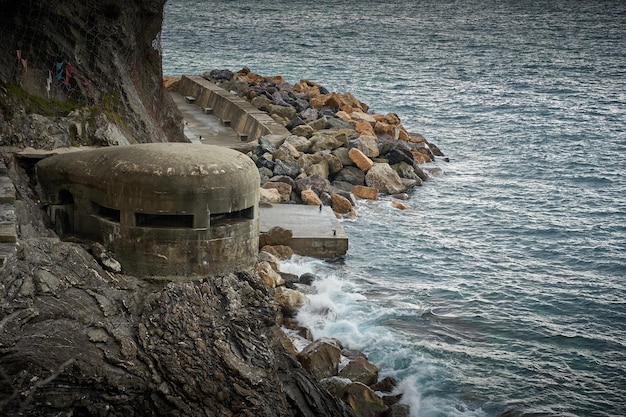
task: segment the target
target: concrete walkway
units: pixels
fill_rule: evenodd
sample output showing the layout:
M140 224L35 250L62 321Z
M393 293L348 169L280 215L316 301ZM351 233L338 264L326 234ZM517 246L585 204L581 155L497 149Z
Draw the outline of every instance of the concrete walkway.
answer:
M187 102L184 96L176 92L169 92L182 115L184 119L184 132L187 139L193 143L200 143L221 146L230 148L241 147L241 142L237 133L231 127L225 126L220 122L219 118L211 114L204 113L202 108L197 104Z

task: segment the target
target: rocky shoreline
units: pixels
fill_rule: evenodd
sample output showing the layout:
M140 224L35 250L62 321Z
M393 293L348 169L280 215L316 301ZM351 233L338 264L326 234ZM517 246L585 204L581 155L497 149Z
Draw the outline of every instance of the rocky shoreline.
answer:
M348 93L335 93L312 81L302 80L293 86L279 76L263 77L245 68L236 73L225 70L214 70L203 74L204 78L244 98L287 128L292 134L284 137L261 137L248 155L255 161L260 173L262 202L281 204L295 203L330 206L338 218L358 216L354 208L357 198L374 199L381 193L396 197L390 201L397 209L408 209L407 205L399 201L408 198L404 191L421 184L429 178L429 171L419 166L444 156L437 146L428 142L422 135L407 132L395 113L373 114L368 112L369 106ZM294 276L281 271L280 262L291 258L293 253L287 245L291 237L291 231L276 227L259 237L260 254L254 271L273 294L281 309L277 323L291 335L281 339L284 347L295 355L300 363L328 390L350 406L359 416L378 417L409 416L409 406L401 403L402 393L397 391L398 382L392 378L379 379L377 366L370 362L364 353L345 349L340 340L324 338L313 340L309 330L300 326L295 319L297 313L308 301L306 294L311 292L312 275ZM430 174L438 172L430 167Z
M260 137L257 145L248 154L258 166L261 180L261 201L271 203L299 203L330 206L338 216L356 216L354 209L356 198L376 199L379 193L395 196L391 204L400 209L407 209L406 205L398 201L406 198L405 192L440 172L438 168L421 168L424 163L434 162L437 157L447 160L438 147L419 134L407 132L396 113L378 114L369 112L369 106L349 93L332 92L314 81L304 80L292 85L280 76L263 76L244 68L236 73L226 70L214 70L203 73L203 77L225 89L244 98L260 110L266 112L289 130L290 136L272 135ZM176 77L166 77L165 85L175 89Z

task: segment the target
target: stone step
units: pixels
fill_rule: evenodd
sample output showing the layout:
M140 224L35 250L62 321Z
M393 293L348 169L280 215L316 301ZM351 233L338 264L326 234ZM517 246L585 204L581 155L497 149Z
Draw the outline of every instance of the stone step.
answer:
M15 244L7 243L0 243L0 268L3 268L8 260L9 259L13 256L15 255L16 249Z
M0 176L0 203L13 203L15 200L15 194L16 190L10 178L6 176Z
M0 223L0 243L13 243L13 244L17 242L17 238L16 227L14 223Z

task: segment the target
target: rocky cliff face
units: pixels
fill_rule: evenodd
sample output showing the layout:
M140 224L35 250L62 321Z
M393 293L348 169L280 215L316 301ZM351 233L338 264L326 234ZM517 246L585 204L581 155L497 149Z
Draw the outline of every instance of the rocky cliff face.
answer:
M63 242L45 226L46 217L33 192L28 174L32 166L21 166L10 151L14 147L51 148L61 146L179 140L182 136L181 120L161 85L159 34L164 0L96 0L85 2L66 0L0 0L0 141L10 174L16 188L15 215L17 222L16 252L0 270L0 416L65 416L355 416L347 406L320 387L281 344L275 320L278 307L258 277L247 273L231 274L215 278L181 282L154 281L105 271L82 243Z
M182 140L182 123L179 115L162 86L160 43L160 31L165 0L98 0L87 2L77 2L70 0L28 0L20 1L0 0L0 86L0 133L3 145L36 146L41 136L50 136L48 147L75 144L107 144ZM52 132L45 129L42 125L52 125Z

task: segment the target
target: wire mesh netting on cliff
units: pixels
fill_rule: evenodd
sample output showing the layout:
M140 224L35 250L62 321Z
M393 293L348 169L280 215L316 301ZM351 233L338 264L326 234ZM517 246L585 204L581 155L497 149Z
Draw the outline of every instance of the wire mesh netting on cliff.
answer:
M74 102L80 105L104 105L114 112L119 112L124 92L110 88L116 85L141 82L138 74L142 65L160 65L161 54L160 27L149 27L142 31L136 31L140 21L136 14L131 13L125 3L110 2L88 6L78 5L69 1L59 1L23 0L10 7L9 15L4 17L12 38L13 54L15 62L9 81L20 86L29 94L52 100ZM128 77L128 80L119 80L118 77ZM130 69L120 72L120 68ZM145 33L145 38L140 37Z

